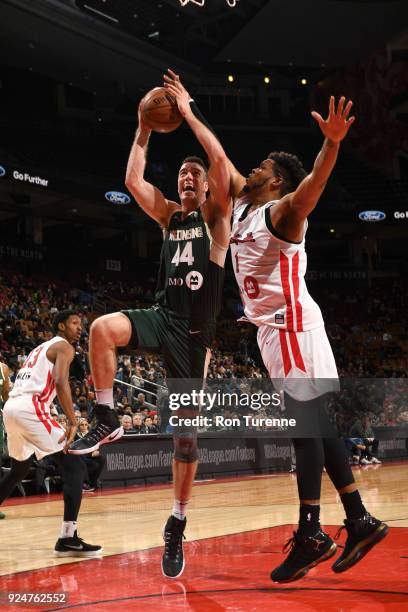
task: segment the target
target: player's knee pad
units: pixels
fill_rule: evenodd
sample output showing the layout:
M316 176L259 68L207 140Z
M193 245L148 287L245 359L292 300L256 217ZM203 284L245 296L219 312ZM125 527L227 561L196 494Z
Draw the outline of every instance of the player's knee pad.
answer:
M186 463L193 463L198 459L198 455L197 434L193 432L186 432L182 433L176 433L173 438L174 442L174 458L179 461Z

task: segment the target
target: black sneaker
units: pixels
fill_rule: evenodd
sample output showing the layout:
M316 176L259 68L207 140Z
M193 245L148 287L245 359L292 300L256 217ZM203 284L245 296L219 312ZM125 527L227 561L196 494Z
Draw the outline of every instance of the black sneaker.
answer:
M178 519L172 515L169 518L164 528L163 536L165 544L164 553L162 559L162 572L164 576L171 578L176 578L181 575L184 569L185 563L183 551L183 544L184 532L186 524L186 517L183 521Z
M87 544L83 539L79 538L75 530L74 536L67 538L59 538L54 549L54 555L58 557L93 557L99 555L103 550L101 546Z
M87 435L73 442L69 449L70 453L79 455L90 453L98 449L100 445L112 442L123 436L124 431L114 410L105 405L98 404L93 412L96 419L96 425L89 431Z
M273 570L271 574L272 581L282 583L291 582L302 578L312 568L320 563L329 559L335 554L337 547L333 540L325 533L319 530L315 536L311 537L301 536L295 531L292 538L288 540L283 549L283 552L290 552L282 564Z
M389 529L386 524L366 513L360 518L350 520L346 519L343 525L338 531L335 537L336 540L344 528L347 530L348 535L343 552L332 566L333 571L337 573L344 572L358 562L369 552L372 547L383 539L387 534Z
M87 483L84 483L82 487L82 492L93 492L95 491L95 487Z

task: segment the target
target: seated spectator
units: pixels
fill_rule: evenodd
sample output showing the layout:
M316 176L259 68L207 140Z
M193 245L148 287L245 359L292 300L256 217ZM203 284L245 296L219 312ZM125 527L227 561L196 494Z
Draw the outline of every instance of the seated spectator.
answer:
M137 413L135 414L134 414L132 419L133 425L134 433L140 434L144 434L148 433L146 429L146 427L143 422L143 418L141 414Z
M382 462L375 456L378 451L379 441L375 438L373 430L371 426L369 415L364 414L361 420L357 420L351 428L350 432L350 436L361 440L365 448L362 452L362 455L360 459L360 463L365 464L373 463L378 464Z
M122 409L124 414L126 414L130 416L132 416L132 408L130 404L129 403L125 403Z
M137 396L137 398L133 400L133 412L141 412L146 410L147 409L148 411L148 407L145 401L145 394L140 392Z
M133 418L129 415L125 414L122 418L121 424L122 424L124 431L125 436L127 434L136 433L133 428L132 419Z
M348 448L352 455L352 463L355 465L359 465L360 463L364 464L368 464L368 460L361 454L366 451L366 447L362 438L345 438L344 440L347 448Z
M153 421L151 417L149 416L147 416L144 421L144 424L147 430L147 433L151 434L155 434L158 433L158 429L153 423Z
M83 487L83 491L91 492L98 488L99 484L99 477L103 469L106 462L106 458L100 454L99 450L97 450L88 455L81 456L81 459L85 465L86 469ZM75 439L83 437L89 432L89 424L87 420L82 417L79 422L78 430Z
M67 418L65 414L60 414L62 415L59 415L57 420L61 427L65 430L67 426Z
M83 437L88 433L89 429L89 424L86 418L80 418L78 425L77 436L78 437L82 438Z
M77 402L77 407L81 414L81 417L87 419L89 415L89 407L88 402L85 396L80 396Z
M159 431L159 423L157 411L152 417L153 424L157 429L158 433Z

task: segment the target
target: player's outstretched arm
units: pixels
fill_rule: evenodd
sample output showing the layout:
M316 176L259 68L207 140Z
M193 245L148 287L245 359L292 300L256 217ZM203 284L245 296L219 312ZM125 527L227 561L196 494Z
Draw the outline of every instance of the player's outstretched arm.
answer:
M168 202L161 191L145 180L144 175L146 163L146 154L151 131L142 120L139 106L139 123L129 157L127 167L125 184L143 210L152 218L164 227L168 225L169 209Z
M325 137L324 144L315 161L312 172L301 182L296 191L284 197L287 200L292 211L298 219L305 219L315 207L323 191L336 163L340 144L347 134L349 129L355 120L354 116L349 118L349 114L352 106L352 101L348 101L345 106L345 98L341 96L336 110L335 99L331 95L329 106L329 114L326 120L318 113L314 111L311 113L313 117L318 123L321 130Z
M64 451L67 449L74 439L77 429L77 424L73 406L71 391L69 381L69 369L74 357L75 353L73 346L69 345L65 342L61 342L54 345L55 351L55 361L53 371L53 376L59 401L67 418L67 427L66 434L62 437L60 441L66 438Z
M169 69L167 74L164 75L164 84L166 88L176 99L180 111L206 152L210 162L212 177L211 182L218 184L218 192L216 198L220 202L220 192L225 186L225 171L228 171L228 189L230 197L237 197L242 190L246 182L245 178L240 174L226 154L218 138L204 118L198 108L181 82L178 74ZM225 202L225 211L229 204L229 198L222 197Z

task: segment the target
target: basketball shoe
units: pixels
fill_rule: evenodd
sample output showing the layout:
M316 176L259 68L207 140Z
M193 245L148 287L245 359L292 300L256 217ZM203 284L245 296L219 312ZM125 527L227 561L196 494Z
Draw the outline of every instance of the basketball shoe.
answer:
M162 559L162 571L164 576L171 578L176 578L182 574L185 564L183 549L183 544L184 532L186 524L186 517L184 520L180 520L172 515L168 519L163 531L164 545L164 551Z
M88 544L82 539L78 537L76 530L73 537L59 538L54 549L54 555L58 557L91 557L99 555L103 550L101 546Z
M293 532L293 537L288 540L283 548L283 552L290 552L284 562L272 571L271 576L272 581L282 583L291 582L299 579L306 575L309 570L320 563L329 559L335 554L337 547L333 540L326 534L320 530L312 537L299 535L297 532Z
M346 519L343 526L337 532L335 539L339 537L343 529L346 529L348 535L343 552L332 566L334 572L339 573L347 570L358 562L369 552L372 547L383 539L387 534L389 530L388 525L373 517L368 512L358 519Z
M108 405L98 404L94 410L94 415L96 418L96 424L84 437L77 440L69 447L69 452L73 454L88 454L98 449L100 445L112 442L123 436L124 431L114 410L110 409Z

